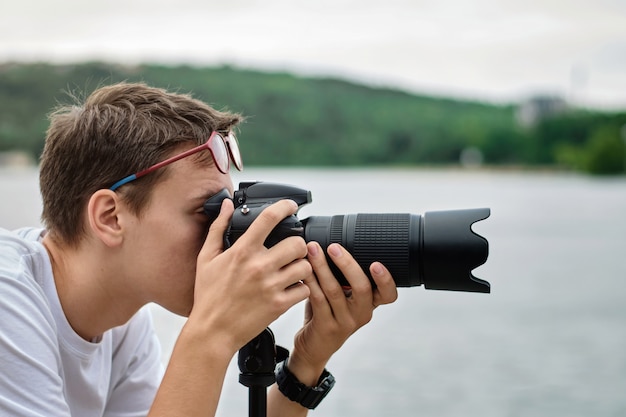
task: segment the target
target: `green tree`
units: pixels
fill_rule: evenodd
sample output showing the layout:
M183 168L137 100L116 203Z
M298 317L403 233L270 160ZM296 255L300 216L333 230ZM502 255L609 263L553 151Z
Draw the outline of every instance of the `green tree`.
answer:
M595 130L589 140L586 147L586 168L588 172L595 174L616 174L625 172L625 157L626 147L620 136L619 127L610 125L600 127Z

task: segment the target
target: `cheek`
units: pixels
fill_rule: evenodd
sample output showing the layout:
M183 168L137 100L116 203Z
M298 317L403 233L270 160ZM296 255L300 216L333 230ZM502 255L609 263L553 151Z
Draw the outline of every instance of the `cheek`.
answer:
M152 253L156 256L155 263L151 267L154 279L165 289L168 297L174 297L178 299L182 294L186 294L192 290L194 286L197 256L199 251L199 245L197 241L197 237L186 234L171 234L169 238Z
M152 273L168 280L172 277L177 277L185 281L195 278L196 260L206 238L208 230L208 225L204 216L199 216L188 213L181 213L174 208L150 213L142 219L141 238L140 244L145 254L149 254Z
M171 235L176 237L169 242L171 257L176 257L176 260L170 259L174 262L184 262L187 267L186 269L191 268L195 270L196 260L201 249L205 242L207 236L208 230L206 226L192 222L181 226L180 230L171 231Z
M150 222L140 238L141 240L138 245L140 249L140 258L150 257L149 261L152 265L153 273L161 275L178 275L182 273L188 273L190 269L195 269L195 260L199 252L202 242L201 231L197 226L194 228L184 223L174 224L170 218L168 222L160 222L158 221Z
M170 234L171 238L167 242L169 256L166 255L166 260L173 262L180 260L187 263L192 261L195 266L195 261L204 243L204 233L201 231L192 229L185 233L180 230L175 233Z

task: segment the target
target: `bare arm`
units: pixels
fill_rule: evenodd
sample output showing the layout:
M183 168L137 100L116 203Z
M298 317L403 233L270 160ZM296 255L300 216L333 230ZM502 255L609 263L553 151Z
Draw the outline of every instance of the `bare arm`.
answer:
M304 258L307 252L304 240L297 237L288 238L269 249L263 246L266 237L278 222L296 211L296 204L286 200L277 203L262 212L246 232L229 250L223 252L222 239L233 211L232 201L226 199L219 217L212 225L205 243L198 258L193 308L175 346L163 380L148 416L213 416L217 408L227 367L234 354L244 345L292 306L309 297L309 288L301 282L311 276L311 265Z
M317 243L311 241L308 245L308 259L312 266L314 273L305 282L311 291L306 309L304 326L295 337L294 349L288 363L290 371L296 376L299 381L308 386L315 386L329 359L344 343L356 331L371 320L375 308L380 305L391 303L397 299L397 290L391 274L381 263L373 263L369 268L378 288L373 290L369 280L358 264L344 248L336 244L329 246L329 254L334 263L338 266L351 285L351 290L347 293L343 290L329 268L321 248ZM288 399L273 385L268 396L268 415L272 417L287 416L294 417L307 415L307 409Z

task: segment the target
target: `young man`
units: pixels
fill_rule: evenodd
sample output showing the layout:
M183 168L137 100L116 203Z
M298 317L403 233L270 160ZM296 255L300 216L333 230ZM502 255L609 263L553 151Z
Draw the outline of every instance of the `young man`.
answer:
M280 372L281 388L271 387L268 397L268 415L304 416L311 403L295 395L302 391L313 396L331 386L325 366L331 356L351 334L370 320L375 306L393 302L398 295L391 275L380 263L373 263L370 269L378 288L373 290L357 262L340 245L331 245L327 252L351 283L351 292L345 293L331 273L319 244L290 236L269 249L262 244L275 225L298 209L293 201L281 200L263 211L240 239L225 251L222 240L234 209L232 201L226 198L216 219L208 219L203 210L204 200L225 188L234 192L229 173L230 164L243 168L233 129L241 119L239 115L218 111L191 97L137 84L121 84L100 88L88 97L84 104L60 108L52 115L39 170L45 228L0 232L0 415L12 416L209 416L215 413L228 363L236 352L292 306L308 298L304 328L296 334L292 354ZM159 348L145 304L154 302L179 315L188 316L164 373L161 367Z

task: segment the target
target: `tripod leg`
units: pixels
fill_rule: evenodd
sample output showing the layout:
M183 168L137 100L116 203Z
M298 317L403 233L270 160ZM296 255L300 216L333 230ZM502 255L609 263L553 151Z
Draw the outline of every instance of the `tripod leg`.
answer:
M249 387L249 417L265 417L267 412L267 396L266 387L255 386L253 387Z

